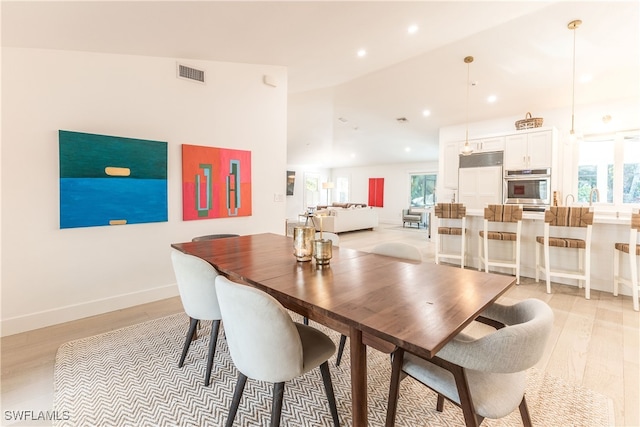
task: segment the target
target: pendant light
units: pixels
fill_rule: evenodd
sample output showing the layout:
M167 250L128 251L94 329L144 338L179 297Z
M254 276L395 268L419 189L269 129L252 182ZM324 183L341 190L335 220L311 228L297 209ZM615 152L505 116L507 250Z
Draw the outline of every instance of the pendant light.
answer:
M461 152L462 155L470 155L473 151L469 143L469 90L471 84L470 81L470 65L475 59L471 56L464 57L464 61L467 65L467 79L466 102L466 123L465 142Z
M576 70L576 29L582 24L582 20L573 20L567 24L568 29L573 30L573 65L572 72L573 76L572 85L572 101L571 124L571 128L569 136L569 141L574 142L578 139L575 130L575 122L574 118L575 114L575 92Z

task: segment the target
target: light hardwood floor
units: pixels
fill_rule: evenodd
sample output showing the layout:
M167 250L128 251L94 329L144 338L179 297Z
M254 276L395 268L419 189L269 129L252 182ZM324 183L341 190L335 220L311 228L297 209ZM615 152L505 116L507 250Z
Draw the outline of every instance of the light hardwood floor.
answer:
M640 326L640 314L632 309L630 296L613 297L610 293L592 291L590 300L585 300L583 291L576 287L555 284L551 294L546 294L543 282L536 284L534 280L523 278L521 284L512 288L503 298L506 303L533 297L546 301L553 309L555 314L554 330L544 356L537 367L572 383L586 387L612 398L616 426L640 426ZM16 422L8 411L51 411L53 395L53 371L57 347L68 341L93 335L182 311L179 297L165 300L2 338L1 346L2 425L51 425L51 422ZM384 225L372 232L366 231L340 234L340 246L367 251L382 241L403 241L419 247L426 262L433 262L434 244L428 240L424 229L417 231Z

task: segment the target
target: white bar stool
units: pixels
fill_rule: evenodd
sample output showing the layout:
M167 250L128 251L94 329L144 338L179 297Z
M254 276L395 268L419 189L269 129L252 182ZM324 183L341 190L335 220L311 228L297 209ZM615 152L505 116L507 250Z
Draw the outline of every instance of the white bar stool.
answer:
M638 238L640 227L640 212L636 213L632 213L630 230L628 243L615 243L614 250L614 286L613 295L617 297L618 293L619 283L631 287L633 302L633 307L635 311L639 311L639 295L640 285L638 277L638 261L640 258L640 244L638 244ZM628 257L630 269L630 279L624 278L620 274L621 253L627 253ZM633 249L635 246L635 252Z
M547 293L551 293L550 278L553 277L577 279L580 288L584 282L586 299L590 299L590 267L591 241L593 218L593 213L589 207L563 207L551 206L545 213L544 236L536 236L536 267L535 278L538 283L541 271L546 277ZM576 270L553 269L550 265L550 247L570 249L578 249L578 266ZM570 234L570 230L584 230L584 238L566 237L562 236L550 237L550 229L553 225L555 232ZM544 266L540 262L540 250L544 248Z
M441 258L460 259L460 268L464 268L465 260L465 247L467 231L466 228L466 207L460 203L438 203L435 208L434 213L436 218L435 259L436 264L440 263ZM443 236L459 236L461 241L459 253L443 252L442 247L442 240Z
M520 267L522 216L523 210L521 205L488 205L484 210L484 229L479 231L478 250L479 271L484 265L484 269L488 274L490 266L511 268L515 270L516 284L520 284ZM508 242L513 243L513 254L512 259L508 260L498 259L497 258L491 259L489 255L489 240L495 241ZM489 231L490 222L494 229Z

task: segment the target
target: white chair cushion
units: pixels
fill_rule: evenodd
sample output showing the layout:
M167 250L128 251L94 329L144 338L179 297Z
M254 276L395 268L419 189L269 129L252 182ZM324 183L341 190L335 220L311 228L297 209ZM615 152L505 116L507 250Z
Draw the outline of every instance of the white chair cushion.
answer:
M525 372L506 374L487 373L471 370L465 370L467 377L472 398L477 414L483 417L496 419L501 418L511 413L519 404L525 391L526 381ZM450 372L425 360L405 352L403 370L407 373L433 390L445 396L459 404L460 400L453 376Z

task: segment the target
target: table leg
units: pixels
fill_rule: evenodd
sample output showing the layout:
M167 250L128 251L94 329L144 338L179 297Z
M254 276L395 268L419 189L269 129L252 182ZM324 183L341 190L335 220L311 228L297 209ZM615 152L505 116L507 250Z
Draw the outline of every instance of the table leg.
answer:
M350 352L351 372L352 394L352 419L354 427L366 427L368 422L367 387L366 347L363 343L362 338L362 331L350 326Z

